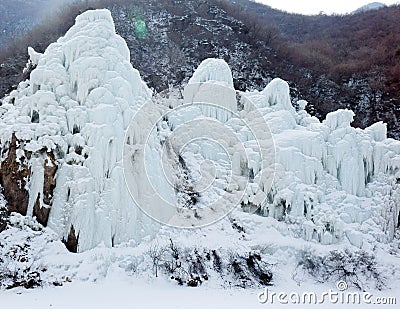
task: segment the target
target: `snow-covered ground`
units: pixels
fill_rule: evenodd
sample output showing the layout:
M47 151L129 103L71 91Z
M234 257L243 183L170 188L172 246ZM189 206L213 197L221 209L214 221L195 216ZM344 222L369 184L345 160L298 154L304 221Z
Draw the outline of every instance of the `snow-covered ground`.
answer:
M133 307L150 308L162 307L167 308L203 308L207 306L225 308L252 308L290 306L282 303L271 293L286 293L287 297L281 302L292 301L288 297L293 293L302 298L305 293L315 293L319 303L326 292L339 293L336 280L318 281L298 265L298 253L302 250L310 250L322 256L334 249L340 249L340 246L327 246L285 236L278 230L279 224L273 220L252 220L250 213L236 223L246 227L247 232L233 231L229 224L220 223L209 227L178 234L173 229L164 228L157 239L139 246L127 243L115 248L108 248L103 245L79 254L68 253L55 234L48 230L37 230L38 226L19 216L12 218L13 226L1 234L5 246L0 253L5 258L13 252L12 248L28 243L32 249L21 255L25 259L8 263L8 269L24 269L29 267L40 272L44 285L30 290L20 287L9 290L0 290L0 298L2 306L12 305L18 308L88 308L129 308ZM213 249L217 251L226 270L220 273L206 263L208 280L203 280L198 287L181 286L160 267L157 278L150 250L156 246L168 245L170 237L174 237L174 242L180 254L184 254L185 250L196 249L205 261L208 249ZM399 256L386 254L391 248L387 246L382 246L376 250L380 274L385 282L382 290L376 289L374 280L366 281L362 291L350 285L341 295L346 296L348 292L360 294L360 308L364 308L363 297L365 291L371 295L365 300L371 302L368 307L374 308L378 297L396 298L397 304L400 298L399 279ZM272 287L253 282L245 288L239 287L241 279L229 270L229 258L231 254L244 252L250 247L256 252L263 252L268 259L273 276ZM350 308L347 303L342 304L338 294L332 298L332 303L325 295L323 307L337 307ZM296 307L310 308L307 299L305 304L291 304ZM269 295L268 301L262 294L268 287ZM285 223L280 223L280 230L284 229ZM294 297L293 302L301 302ZM267 302L261 305L259 300ZM165 261L170 258L166 254Z
M371 304L360 303L360 304L333 302L327 301L321 304L307 303L280 303L275 295L274 302L263 303L259 302L259 294L264 292L263 289L249 289L245 290L235 288L225 289L208 287L194 288L174 286L161 280L154 281L128 279L116 273L105 282L95 283L87 283L81 282L71 283L64 287L40 288L33 290L26 290L22 289L11 291L0 292L0 298L2 307L41 309L45 308L64 309L80 309L95 308L99 309L116 308L122 309L137 308L154 308L177 309L191 308L195 309L214 308L228 308L232 309L255 308L354 308L396 308L396 304L379 305L374 303L378 297L387 298L397 297L397 307L400 296L399 289L383 292L372 292ZM305 291L314 292L320 295L330 289L336 291L335 287L327 286L314 286L310 284L304 290L295 285L286 285L281 288L274 287L269 289L270 293L278 293L282 292L288 294L296 292L300 295Z
M226 308L253 308L262 307L258 305L257 296L258 291L250 291L234 289L227 290L208 288L201 288L201 289L182 287L177 287L165 282L151 282L136 280L124 280L119 276L106 282L93 284L83 283L72 283L62 288L42 288L30 291L22 290L18 292L14 291L10 292L3 292L0 294L2 306L14 306L17 308L30 308L34 309L45 308L72 308L76 309L85 308L119 308L123 309L127 308L167 308L182 309L190 307L195 309L207 307Z

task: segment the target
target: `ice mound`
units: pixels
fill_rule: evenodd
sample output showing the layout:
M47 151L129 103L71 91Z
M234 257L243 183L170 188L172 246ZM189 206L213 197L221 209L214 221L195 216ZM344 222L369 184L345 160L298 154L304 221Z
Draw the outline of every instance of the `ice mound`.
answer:
M62 38L49 46L43 54L36 53L32 48L28 48L32 64L38 66L32 71L30 80L20 84L18 89L12 92L1 107L0 137L4 156L7 145L13 133L19 141L21 157L31 156L29 160L30 178L26 185L30 194L27 215L33 215L35 204L39 203L39 209L50 209L48 226L55 230L61 239L74 239L79 242L78 250L82 251L92 248L100 243L111 246L130 239L137 239L138 231L142 230L139 218L125 184L122 166L122 149L126 129L135 111L150 97L151 93L136 70L130 65L129 50L124 40L115 31L111 13L107 10L86 11L76 18L76 23ZM54 164L58 167L55 177L56 184L49 202L44 200L43 185L45 175L44 170L46 164ZM46 154L50 154L56 159L51 163L46 159Z
M274 106L274 105L283 107L282 109L290 111L295 111L291 103L290 95L290 91L288 83L278 78L276 78L270 82L261 93L267 98L268 106Z
M330 113L323 122L309 115L304 109L307 101L300 101L301 107L297 113L291 103L288 83L276 77L261 91L238 93L244 108L240 116L252 113L256 109L262 114L272 133L276 151L275 176L272 188L265 191L266 199L256 199L253 192L249 192L244 195L241 204L243 210L259 213L276 219L280 221L291 222L290 226L306 239L325 244L332 244L346 241L357 247L368 246L369 234L373 235L374 241L387 242L391 241L398 222L400 199L400 193L398 184L400 151L400 142L386 137L386 125L378 123L364 130L354 128L350 126L354 116L351 110L340 110ZM242 162L240 174L251 173L256 179L261 167L259 157L255 156L255 161ZM233 106L236 99L218 98L210 90L208 100L222 102L227 106ZM204 72L206 66L200 65L198 69L203 76L209 76L213 73ZM209 81L202 80L202 87L214 85L212 77ZM246 150L254 150L254 146L245 143ZM219 118L217 113L214 117Z
M236 94L233 85L233 79L231 71L227 63L223 60L210 58L203 61L195 71L192 77L189 81L184 90L184 101L189 104L198 103L202 103L203 105L202 109L206 111L208 116L212 116L221 121L227 121L229 118L229 114L237 111Z
M195 71L193 75L189 80L189 84L209 82L217 82L225 84L229 87L233 89L233 82L232 73L228 65L224 60L220 59L209 58L203 61Z
M295 113L288 103L288 89L275 80L264 91L245 94L259 103L259 109L263 114L271 129L276 147L276 173L272 189L268 194L268 202L260 206L262 215L273 217L281 221L296 222L300 224L303 237L307 240L312 240L325 244L339 243L345 240L360 248L368 246L369 233L378 242L388 242L392 240L398 222L400 195L398 182L400 150L400 142L386 137L386 126L380 122L364 130L354 128L350 126L354 113L348 110L340 110L330 113L322 123L317 119L309 115L302 109ZM267 95L267 102L262 98ZM303 107L307 102L301 102ZM253 209L258 206L250 205Z

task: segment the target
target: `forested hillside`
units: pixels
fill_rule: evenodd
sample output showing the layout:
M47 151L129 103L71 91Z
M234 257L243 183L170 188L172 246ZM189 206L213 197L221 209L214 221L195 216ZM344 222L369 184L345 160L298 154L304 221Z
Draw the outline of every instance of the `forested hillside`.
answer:
M171 85L177 85L187 81L194 68L204 59L210 57L223 58L232 68L237 89L262 89L270 79L279 76L289 81L294 103L299 99L309 100L308 111L323 119L328 112L341 108L351 108L357 113L353 125L363 127L377 121L388 122L389 136L400 138L399 116L400 69L400 6L394 6L361 13L342 16L337 15L329 16L325 15L307 16L282 12L260 4L246 0L229 1L223 0L185 1L100 0L81 2L64 6L54 15L22 36L12 40L2 48L0 56L0 95L4 96L20 81L29 76L22 73L28 56L26 50L29 45L40 51L66 31L72 25L76 15L90 8L108 7L113 13L118 33L125 38L130 48L132 64L141 71L149 85L158 91L166 90Z

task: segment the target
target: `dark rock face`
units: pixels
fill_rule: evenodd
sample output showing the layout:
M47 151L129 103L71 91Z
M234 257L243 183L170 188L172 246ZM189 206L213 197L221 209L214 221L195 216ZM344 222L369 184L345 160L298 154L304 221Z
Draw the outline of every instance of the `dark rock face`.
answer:
M398 218L398 222L397 227L400 228L400 213L399 211Z
M65 239L63 238L62 242L64 243L66 247L70 252L77 253L78 251L79 234L77 235L75 234L75 230L73 226L71 226L69 235L68 235L67 239Z
M16 151L20 148L20 143L17 139L14 133L8 147L2 150L1 156L6 159L1 163L0 174L0 184L3 189L3 194L7 202L8 213L16 212L26 216L29 202L29 193L26 189L26 185L29 180L31 174L31 170L27 164L27 159L29 159L31 154L26 152L26 156L18 160Z
M1 164L0 175L0 185L3 189L3 195L7 202L7 210L8 214L15 212L26 216L30 197L26 186L31 176L31 169L28 164L29 159L36 155L23 149L23 141L18 140L13 133L10 143L2 149L1 155L4 160ZM38 155L45 156L44 163L44 173L43 196L39 193L35 198L35 202L32 215L36 218L39 223L46 227L52 203L53 193L56 186L56 173L58 168L54 154L51 152L42 152ZM17 152L18 148L23 150L24 156L17 157Z
M39 193L36 199L33 210L33 216L36 217L37 221L44 226L48 225L47 224L49 215L52 204L53 193L56 186L56 181L55 177L58 167L55 159L53 153L47 153L47 157L44 161L44 174L43 193L43 197L41 197ZM41 207L40 199L42 198L42 205Z

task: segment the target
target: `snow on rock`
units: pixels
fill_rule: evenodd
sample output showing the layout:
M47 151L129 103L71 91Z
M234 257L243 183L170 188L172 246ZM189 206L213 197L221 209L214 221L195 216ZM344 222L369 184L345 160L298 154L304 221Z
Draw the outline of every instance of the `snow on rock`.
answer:
M364 130L354 128L350 126L354 116L351 110L341 110L328 114L323 122L309 115L304 109L306 101L299 102L299 109L297 113L291 104L288 84L280 79L275 79L260 92L255 91L240 94L244 100L244 110L241 115L257 110L261 113L268 124L273 136L276 154L275 161L275 175L272 189L264 192L267 198L259 200L252 198L252 194L245 194L241 203L244 210L251 211L258 211L265 216L269 216L282 221L300 223L300 229L304 238L326 244L338 243L343 241L360 248L368 245L364 238L371 240L368 234L373 235L374 241L387 242L391 241L398 222L400 189L398 183L399 168L400 142L386 138L386 124L378 123ZM249 161L243 161L241 174L246 174L251 169ZM257 179L258 168L252 171ZM209 98L215 98L210 92ZM231 98L232 106L235 100Z
M267 98L268 106L278 106L282 109L294 112L294 108L291 103L289 91L289 86L287 82L282 80L278 78L276 78L270 82L261 93Z
M28 47L28 55L29 53L30 60L32 64L33 65L37 66L38 63L42 55L42 54L35 51L32 47Z
M116 34L110 12L106 10L86 11L77 17L75 25L58 41L50 45L42 55L30 48L29 53L32 63L38 65L31 73L30 81L23 83L5 99L2 108L0 128L1 146L5 148L13 133L23 145L19 146L34 153L53 153L57 160L58 169L48 224L61 238L67 241L68 237L74 237L79 240L78 251L84 251L102 243L109 247L130 239L137 239L141 228L137 213L125 184L122 166L122 146L124 142L125 131L135 111L150 97L151 93L140 77L139 73L130 64L129 51L124 40ZM32 215L36 197L43 199L44 164L45 160L33 158L29 161L31 173L27 186L30 192L28 215Z
M292 118L291 122L298 122L295 126L276 126L276 123L288 123L289 113L279 119L273 111L263 108L266 113L265 118L271 126L276 147L277 160L275 180L267 201L261 208L264 215L274 217L279 220L302 221L303 237L327 244L340 242L346 239L353 245L361 248L366 245L362 240L369 233L374 234L375 241L390 242L398 222L399 206L398 165L399 150L400 142L386 138L386 126L380 122L364 130L356 129L350 126L354 115L352 111L341 110L328 114L325 120L321 123L301 110ZM256 95L250 93L249 98ZM268 114L274 114L273 119Z
M374 141L379 142L381 142L387 139L387 126L386 124L382 122L378 122L365 129L366 132L372 137Z
M326 118L323 123L327 125L331 131L337 130L339 128L348 128L353 120L354 114L352 111L348 110L337 110L339 111L332 112L327 115Z
M252 133L244 130L237 135L233 132L242 130L243 125L237 125L238 117L235 113L237 110L236 93L232 85L232 75L228 66L222 59L206 59L198 68L185 88L184 99L177 104L169 100L162 102L157 101L148 105L144 111L135 115L135 119L127 134L126 165L128 186L140 205L144 205L145 212L163 223L185 226L209 224L219 218L211 219L215 214L207 215L211 208L207 208L217 200L221 200L229 184L230 174L229 166L232 161L233 178L242 178L240 164L247 157L243 147L240 147L240 133L244 143ZM208 178L215 172L217 178L209 189L203 191L201 181L197 183L195 173L200 174L200 171L206 173ZM191 213L181 210L186 215L178 215L175 205L183 209L196 208L198 218L194 218ZM229 208L235 206L234 202L228 202L240 193L235 190L225 202ZM211 161L215 164L207 170L201 162ZM254 168L258 168L256 154L248 154L253 157ZM234 182L233 186L244 190L244 185ZM140 182L135 181L135 175L143 175ZM224 213L220 207L215 213L222 216ZM167 106L177 106L172 110L165 109ZM204 221L197 219L206 217Z

